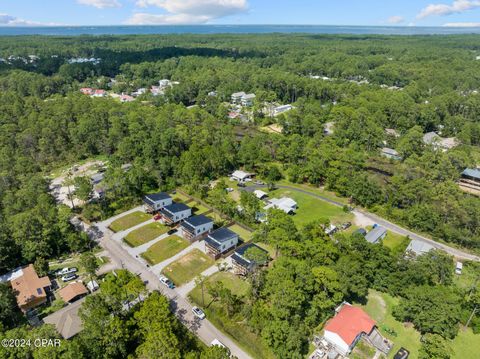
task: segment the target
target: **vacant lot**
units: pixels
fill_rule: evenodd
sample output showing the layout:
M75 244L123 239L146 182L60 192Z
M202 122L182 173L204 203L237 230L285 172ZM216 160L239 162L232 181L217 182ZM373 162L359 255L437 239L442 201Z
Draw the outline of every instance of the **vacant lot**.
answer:
M394 343L394 349L389 353L388 358L392 358L400 347L403 347L410 351L410 358L418 358L418 351L420 347L420 333L414 329L412 325L399 322L392 315L392 310L399 300L387 294L371 290L369 293L367 305L362 307L377 323L378 328L383 335Z
M453 353L452 358L473 359L477 359L480 352L480 334L474 334L470 328L466 329L462 327L459 331L457 337L452 341L451 346Z
M186 240L176 235L172 235L159 241L150 247L147 251L142 254L142 257L146 259L152 265L160 263L165 260L173 256L189 246L191 244Z
M382 240L383 245L391 249L391 250L395 250L400 249L400 251L404 251L405 250L407 245L408 245L409 240L406 239L406 237L392 232L388 230L386 237Z
M270 198L290 197L296 201L299 207L294 216L293 214L293 219L296 224L301 226L313 221L321 219L329 219L332 223L339 224L344 222L353 220L353 215L346 213L339 207L333 205L304 193L293 190L278 189L269 194Z
M227 228L236 233L246 242L250 241L253 233L236 224L235 224Z
M112 231L117 232L122 231L135 226L150 219L151 219L151 215L145 213L143 212L138 211L131 213L120 218L112 222L109 227Z
M265 358L269 359L274 357L268 348L262 343L261 339L255 333L251 332L245 323L245 319L241 313L237 313L230 317L227 316L223 307L219 302L212 302L212 297L204 290L205 306L202 302L202 296L201 289L198 285L189 295L192 301L199 306L203 308L206 313L207 317L216 327L234 340L247 352L254 358ZM235 294L242 298L246 296L249 290L250 284L229 272L218 272L207 279L208 283L222 282L225 287L229 289Z
M176 202L188 202L189 200L190 199L186 196L182 194L177 192L178 193L176 193L172 195L172 199Z
M173 262L162 271L169 278L178 286L186 283L192 280L197 276L214 264L214 260L199 250L195 249L193 250L177 260Z
M162 224L155 222L148 224L137 229L129 233L124 239L125 242L132 247L136 247L146 243L160 236L168 231L169 229L168 227Z

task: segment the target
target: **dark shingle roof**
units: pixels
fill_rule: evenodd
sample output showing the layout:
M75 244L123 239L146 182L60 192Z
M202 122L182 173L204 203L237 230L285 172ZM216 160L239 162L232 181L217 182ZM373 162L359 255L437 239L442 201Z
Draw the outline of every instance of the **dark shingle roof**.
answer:
M213 232L209 234L209 237L219 243L223 243L234 237L238 237L238 234L228 229L229 228L222 227Z
M156 202L170 198L170 196L168 193L164 192L158 192L160 193L148 194L144 196L144 201L152 205Z
M176 213L184 211L190 209L190 207L183 203L174 203L172 204L167 206L163 209L171 213Z
M381 226L377 226L369 232L367 234L365 237L366 240L371 243L376 243L380 238L381 237L386 234L387 230L383 227Z
M266 253L268 253L267 251L253 243L249 243L235 250L234 254L232 255L232 259L244 267L249 267L252 263L253 262L247 260L244 256L247 251L252 248L257 248L262 251Z
M187 223L192 226L195 227L209 223L212 223L213 221L213 220L203 215L196 215L186 219L184 223Z
M462 175L470 177L477 179L480 179L480 170L478 169L474 169L466 168L462 173Z

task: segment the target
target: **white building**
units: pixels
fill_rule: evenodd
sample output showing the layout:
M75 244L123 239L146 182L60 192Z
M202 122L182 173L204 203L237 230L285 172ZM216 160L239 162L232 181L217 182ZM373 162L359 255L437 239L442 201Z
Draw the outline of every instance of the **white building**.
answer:
M268 195L266 192L260 190L256 190L253 192L256 197L261 200L269 196Z
M185 219L191 216L191 208L183 203L173 203L173 204L166 206L160 210L163 220L167 224L174 224L180 222Z
M288 214L293 214L298 207L297 203L292 199L287 197L283 197L279 199L275 198L274 198L268 201L268 205L265 206L264 209L266 211L271 208L274 208L279 209L283 211Z
M422 255L428 253L429 251L434 249L434 247L428 243L426 242L413 239L409 244L407 247L405 252L407 256L414 257Z
M149 212L154 212L158 211L163 208L172 204L173 202L172 198L171 197L168 193L164 192L158 192L160 193L148 194L143 197L144 206L146 211Z
M233 172L230 177L231 179L239 182L246 182L251 181L251 179L253 175L250 173L239 170L237 170Z
M292 105L288 104L287 105L283 105L275 107L273 110L273 116L275 117L283 113L290 111L291 110L295 108Z

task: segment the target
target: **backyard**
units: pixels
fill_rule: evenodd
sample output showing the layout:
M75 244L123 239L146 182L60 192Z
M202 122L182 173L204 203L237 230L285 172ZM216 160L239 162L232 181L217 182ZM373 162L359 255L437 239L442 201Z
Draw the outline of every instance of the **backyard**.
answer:
M330 223L340 224L344 222L353 220L353 215L349 213L344 212L342 208L336 206L304 193L292 190L283 189L279 189L269 193L269 197L272 198L290 197L296 201L298 205L298 209L293 217L294 222L298 225L304 225L310 222L320 219L330 219Z
M151 215L140 211L135 212L131 213L120 218L112 222L109 227L112 231L117 232L122 231L135 226L144 222L151 219Z
M389 248L393 251L397 251L397 250L402 252L405 250L408 245L409 240L404 236L388 231L386 237L382 240L383 245Z
M194 303L203 308L209 320L220 330L225 333L238 343L238 344L254 358L265 358L269 359L274 357L258 336L250 331L244 321L244 318L241 313L236 313L230 318L226 315L222 306L217 302L212 302L212 297L204 290L205 307L202 302L201 286L198 286L190 292L189 297ZM249 283L229 272L217 272L206 280L208 284L214 283L219 281L234 294L242 298L246 296L249 290Z
M418 353L420 346L420 333L412 327L413 325L399 322L393 317L392 312L393 307L397 304L398 299L387 294L371 290L368 297L368 302L363 308L377 323L377 325L382 335L391 340L394 344L393 348L387 357L392 359L397 350L403 347L410 352L409 358L412 359L418 358Z
M253 233L242 227L237 224L233 224L233 225L227 228L238 234L242 240L243 239L246 242L250 241L252 237Z
M128 245L132 247L136 247L146 243L160 236L168 231L169 229L168 227L162 224L157 222L153 222L134 230L127 235L124 240Z
M205 213L211 210L198 202L191 202L188 204L192 209L192 211L194 215L204 214Z
M152 265L158 264L167 259L175 255L190 245L188 241L176 235L172 235L159 241L153 245L145 252L140 255L145 259Z
M452 341L451 346L453 353L453 358L470 359L477 359L480 352L480 334L474 334L470 328L466 329L462 327L459 331L455 339Z
M162 272L178 286L186 283L192 280L215 263L213 259L196 248L182 257L168 265Z

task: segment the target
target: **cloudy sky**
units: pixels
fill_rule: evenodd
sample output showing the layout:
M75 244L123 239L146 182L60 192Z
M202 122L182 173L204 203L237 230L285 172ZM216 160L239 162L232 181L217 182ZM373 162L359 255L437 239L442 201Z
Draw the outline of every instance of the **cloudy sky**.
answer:
M164 24L170 25L183 24L304 24L327 25L372 25L435 26L480 26L480 0L294 0L0 0L0 26L72 25L106 25L129 24L133 25Z

